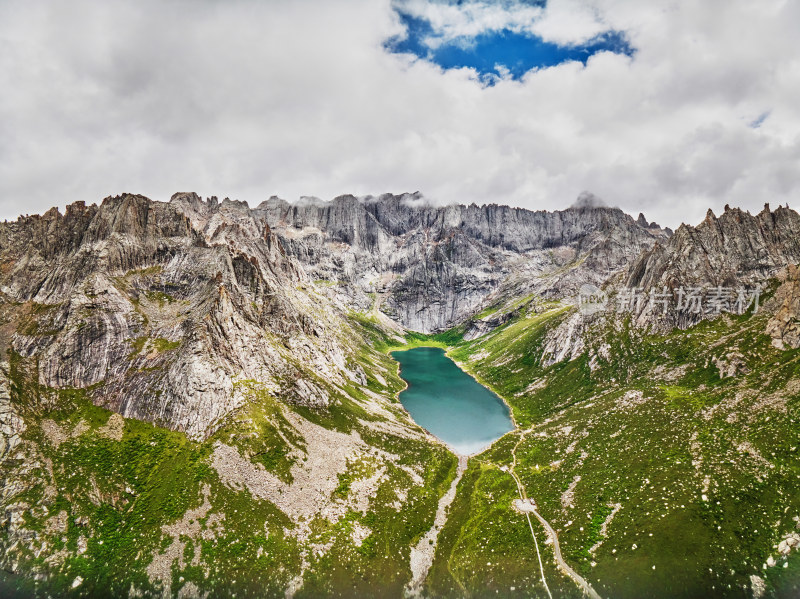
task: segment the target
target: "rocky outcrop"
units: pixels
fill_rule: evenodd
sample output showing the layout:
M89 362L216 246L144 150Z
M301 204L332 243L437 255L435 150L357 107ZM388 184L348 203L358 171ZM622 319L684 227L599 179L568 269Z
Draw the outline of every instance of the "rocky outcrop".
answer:
M347 325L336 306L301 290L308 282L301 266L289 255L267 225L240 202L204 202L194 194L177 194L169 205L131 194L107 199L99 206L71 205L63 216L57 210L0 226L0 286L6 318L18 322L8 348L35 367L38 382L46 388L87 388L94 401L122 414L182 430L194 437L206 436L242 400L233 382L240 379L258 379L271 391L288 400L324 407L330 399L313 382L318 377L343 384L355 376L347 368Z
M767 204L758 215L727 206L724 213L717 218L710 209L703 222L696 227L682 225L668 241L657 243L632 263L621 278L617 280L620 293L636 290L645 298L632 309L638 323L664 329L691 326L703 318L716 316L722 311L739 312L755 304L755 298L762 292L767 281L775 277L788 265L800 262L800 215L787 207L780 207L772 212ZM650 304L649 292L665 294L671 308L678 308L693 288L700 296L699 308L660 310L661 304Z
M21 441L21 435L26 431L26 425L23 419L19 414L12 403L7 375L8 371L8 364L3 361L0 365L0 463L18 446Z
M782 303L779 309L768 322L765 332L772 337L772 345L779 349L796 349L800 347L800 272L795 265L788 265L786 279L776 293L777 298L782 298Z
M312 278L342 282L352 302L370 291L383 295L382 310L407 327L424 333L449 329L472 315L491 294L523 277L529 292L562 297L576 290L583 282L601 282L667 235L658 226L640 225L619 209L586 204L557 212L535 211L496 205L471 205L431 206L418 194L386 195L375 198L338 197L329 203L310 198L294 204L272 197L253 211L262 216L280 238L288 253L298 258Z
M800 214L783 206L772 212L766 204L764 210L755 216L738 208L729 208L718 218L709 210L704 221L696 227L682 225L666 243L657 243L629 267L625 282L627 286L648 289L665 285L671 289L679 285L694 286L734 286L758 283L774 276L788 264L800 262Z

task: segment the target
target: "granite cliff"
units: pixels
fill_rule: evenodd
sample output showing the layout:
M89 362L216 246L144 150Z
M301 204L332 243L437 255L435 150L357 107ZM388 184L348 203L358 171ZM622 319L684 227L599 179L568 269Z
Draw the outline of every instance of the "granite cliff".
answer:
M766 291L769 281L779 276L785 276L787 268L800 263L800 215L790 208L781 206L772 211L767 203L762 211L755 215L743 210L726 206L723 214L718 217L710 210L704 220L697 226L681 225L666 242L658 242L631 263L622 275L614 279L609 289L637 289L646 297L651 291L659 293L666 291L673 305L678 305L680 290L699 289L704 301L702 308L682 311L670 310L661 315L658 304L653 311L646 300L634 310L638 323L665 331L674 326L686 328L704 318L718 316L721 311L707 301L724 290L725 295L720 301L726 305L724 311L742 311L733 309L737 300L737 290L747 290L748 300L756 288L762 293Z
M648 289L653 286L666 285L671 288L678 282L685 285L732 285L752 283L769 279L788 264L800 261L800 215L787 207L779 207L773 211L767 205L756 216L740 209L726 207L723 214L717 218L710 209L704 221L697 226L681 225L667 243L656 244L631 265L628 271L626 285Z
M406 328L426 333L447 330L478 311L492 294L513 284L517 291L559 297L571 294L584 282L600 283L659 240L665 241L670 234L653 223L642 225L617 208L581 206L555 212L535 211L496 205L472 205L432 206L419 194L387 195L365 198L341 196L328 203L310 198L294 205L274 197L255 208L287 247L287 252L298 259L312 278L340 282L355 301L366 293L376 293L381 299L381 309Z
M336 305L302 289L309 284L301 266L285 250L270 228L235 201L207 205L203 214L180 210L181 200L166 205L134 194L105 199L100 206L70 205L63 216L56 209L0 226L0 248L3 325L2 346L25 360L35 360L39 384L49 388L89 388L94 402L127 416L157 423L200 438L209 435L222 418L243 401L233 385L236 380L257 379L286 399L309 405L327 405L330 398L315 385L314 378L325 377L341 383L357 375L347 368L348 352L344 342L348 329Z

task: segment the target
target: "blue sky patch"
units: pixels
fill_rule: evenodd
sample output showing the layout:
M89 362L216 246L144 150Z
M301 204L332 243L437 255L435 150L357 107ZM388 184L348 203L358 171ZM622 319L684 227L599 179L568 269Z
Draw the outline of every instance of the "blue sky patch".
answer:
M771 109L761 114L756 119L749 123L749 127L754 129L758 129L771 114Z
M484 83L491 85L499 76L508 75L517 80L532 69L550 67L569 61L578 61L585 64L592 55L605 51L632 56L636 53L623 32L609 31L601 34L581 45L562 46L542 39L528 32L518 32L507 29L485 32L473 37L443 40L427 20L405 13L397 5L395 9L407 31L407 36L388 39L384 45L387 50L394 53L409 53L447 69L470 67L476 70ZM436 40L436 44L429 44L431 39Z

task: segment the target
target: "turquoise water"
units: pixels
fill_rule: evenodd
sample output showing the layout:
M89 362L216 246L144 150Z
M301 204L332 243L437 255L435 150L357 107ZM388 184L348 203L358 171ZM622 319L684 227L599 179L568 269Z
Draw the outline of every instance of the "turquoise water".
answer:
M474 453L484 448L513 428L508 408L500 398L463 371L439 348L421 347L408 350L392 352L392 357L400 363L400 375L408 384L408 388L400 393L399 399L415 422L449 445L456 453L467 455Z

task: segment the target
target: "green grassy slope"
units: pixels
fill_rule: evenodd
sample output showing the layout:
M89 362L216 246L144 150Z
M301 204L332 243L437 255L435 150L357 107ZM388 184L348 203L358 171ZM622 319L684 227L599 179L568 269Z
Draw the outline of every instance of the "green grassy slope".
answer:
M750 596L750 575L765 577L768 590L778 595L796 583L796 557L778 559L776 566L763 569L769 555L779 558L775 545L798 526L793 517L800 515L800 351L778 351L763 332L767 314L726 317L658 337L632 328L627 321L598 321L589 327L587 349L576 359L547 366L541 365L546 333L566 319L570 311L555 306L546 311L524 310L507 324L474 341L455 343L449 354L507 400L522 432L511 433L472 465L461 484L455 510L443 533L445 539L431 574L430 587L440 597L459 587L476 596L486 594L501 570L508 596L546 596L532 581L535 576L524 521L509 509L516 492L509 475L501 476L492 466L511 464L516 443L517 473L542 514L558 531L564 558L605 597L673 597ZM714 362L738 360L737 375L722 379ZM562 577L553 576L557 590L570 593ZM470 537L465 532L475 528L484 532Z
M402 435L390 427L397 419L374 413L375 396L388 413L402 413L395 396L403 384L390 357L355 339L358 361L368 375L367 388L326 386L334 401L329 412L286 405L270 395L257 380L236 383L249 399L208 441L194 442L181 433L120 417L90 403L84 390L53 390L39 386L36 363L11 352L8 373L12 403L27 425L22 444L0 466L0 477L13 482L2 502L3 513L0 546L3 566L25 575L4 582L42 596L127 596L130 590L161 597L162 582L168 582L172 596L194 589L211 597L282 597L293 579L302 573L304 581L295 597L340 596L399 596L410 577L409 550L431 525L438 501L455 474L456 457L423 437ZM291 485L295 466L309 460L308 440L292 424L297 418L362 439L365 448L340 476L328 506L344 512L340 517L317 516L310 522L293 520L269 501L255 495L246 487L227 484L212 464L216 443L233 446L252 464ZM362 510L353 506L354 489L379 468L384 472ZM385 346L389 341L378 328L362 332ZM363 531L357 543L354 532Z
M306 373L334 399L328 411L285 405L254 379L236 383L249 399L204 443L136 420L123 420L90 403L84 390L50 390L39 385L36 361L9 352L8 374L12 403L28 424L16 456L0 465L0 477L12 483L2 502L0 549L4 566L27 574L9 583L54 596L128 595L131 589L158 596L166 579L173 596L194 589L214 597L280 596L302 572L303 584L294 597L399 597L410 577L409 550L433 523L437 502L455 476L456 457L428 439L400 434L394 426L405 417L395 396L404 384L387 352L399 347L436 344L509 403L518 428L468 464L444 527L425 591L434 597L546 597L526 517L510 508L518 489L507 470L511 465L541 513L558 532L564 558L604 597L750 597L751 575L761 576L771 597L795 596L800 564L797 552L781 558L775 546L796 529L800 510L800 350L775 350L764 332L768 314L725 317L664 335L650 335L624 320L595 320L587 327L585 349L573 360L543 365L548 335L573 315L570 308L525 297L507 323L479 339L463 341L464 327L436 336L388 334L371 315L352 314L352 356L366 374L367 388L352 383L340 387ZM324 512L300 522L245 486L228 484L213 465L216 444L234 447L247 463L289 486L309 459L313 441L296 426L297 419L361 439L367 447L339 473L327 507L341 509L341 516L328 518ZM534 520L546 581L555 597L581 597L575 584L557 569L543 530ZM352 503L359 487L381 471L364 510ZM734 375L723 377L717 364L733 364Z

